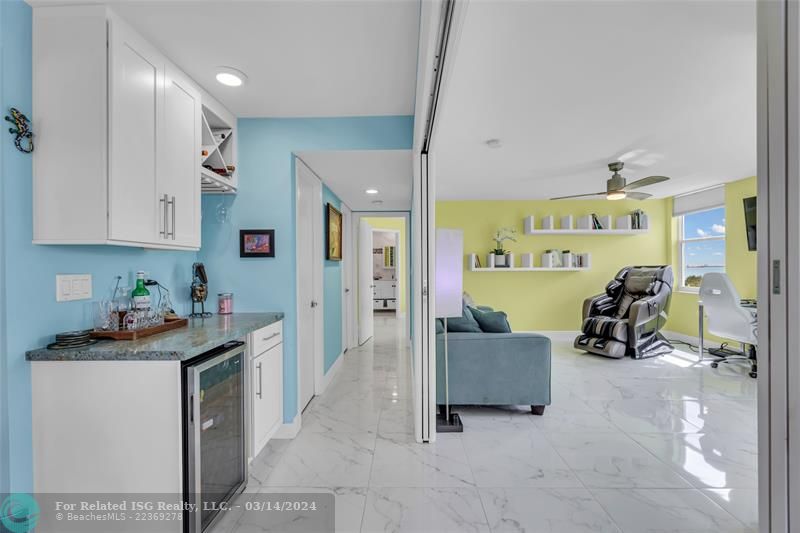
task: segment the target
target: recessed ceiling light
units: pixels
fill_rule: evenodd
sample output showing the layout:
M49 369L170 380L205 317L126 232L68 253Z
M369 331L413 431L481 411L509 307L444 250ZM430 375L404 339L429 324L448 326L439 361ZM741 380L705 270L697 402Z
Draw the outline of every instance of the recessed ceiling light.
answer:
M485 143L488 147L494 149L501 148L503 145L501 140L500 139L492 138L493 139L488 139Z
M231 67L221 66L217 68L216 80L221 84L232 87L237 87L242 85L247 80L247 76L241 71Z
M379 191L377 189L371 188L370 189L366 189L365 192L367 194L374 195L378 194Z
M382 205L383 203L383 201L381 200L373 200L372 203L374 205Z

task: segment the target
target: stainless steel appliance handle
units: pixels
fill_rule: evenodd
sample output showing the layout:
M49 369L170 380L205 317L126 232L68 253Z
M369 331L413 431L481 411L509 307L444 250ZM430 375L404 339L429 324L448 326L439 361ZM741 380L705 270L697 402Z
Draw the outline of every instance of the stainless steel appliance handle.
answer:
M159 201L160 204L163 204L163 216L162 225L163 229L158 233L166 239L167 231L167 196L165 193Z
M271 335L262 339L262 341L267 341L280 335L280 333L278 332L276 332Z
M256 366L258 374L258 388L256 394L259 399L263 398L262 397L262 363L258 363Z
M171 221L172 223L171 228L171 232L169 232L167 236L174 240L175 240L175 233L176 213L175 215L176 207L176 200L175 196L171 196L171 201L166 202L172 206L172 214Z

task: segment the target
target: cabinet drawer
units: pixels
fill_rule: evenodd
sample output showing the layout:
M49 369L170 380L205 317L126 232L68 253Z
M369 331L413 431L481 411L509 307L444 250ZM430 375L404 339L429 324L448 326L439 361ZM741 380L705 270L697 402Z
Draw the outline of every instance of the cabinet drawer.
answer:
M282 342L282 320L275 323L255 331L252 334L252 355L257 356Z

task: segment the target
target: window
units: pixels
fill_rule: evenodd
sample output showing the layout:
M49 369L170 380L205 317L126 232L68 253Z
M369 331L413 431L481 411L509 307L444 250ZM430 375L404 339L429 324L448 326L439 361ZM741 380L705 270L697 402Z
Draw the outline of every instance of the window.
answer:
M695 290L699 288L704 274L710 272L725 272L725 207L719 207L711 209L684 214L679 217L680 275L680 285L682 289Z

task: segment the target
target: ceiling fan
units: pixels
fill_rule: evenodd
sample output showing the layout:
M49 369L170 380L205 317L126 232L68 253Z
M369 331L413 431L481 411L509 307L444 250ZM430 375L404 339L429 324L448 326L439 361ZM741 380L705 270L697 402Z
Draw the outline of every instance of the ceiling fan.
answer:
M632 182L628 185L625 179L618 173L624 168L624 163L620 161L616 161L608 164L609 171L613 172L611 178L607 180L607 187L606 191L601 192L558 197L550 199L556 200L595 196L604 196L609 200L619 200L628 198L638 200L643 200L653 196L647 193L634 191L632 190L666 181L671 178L664 176L649 176Z

